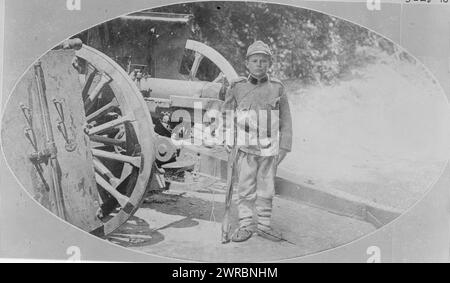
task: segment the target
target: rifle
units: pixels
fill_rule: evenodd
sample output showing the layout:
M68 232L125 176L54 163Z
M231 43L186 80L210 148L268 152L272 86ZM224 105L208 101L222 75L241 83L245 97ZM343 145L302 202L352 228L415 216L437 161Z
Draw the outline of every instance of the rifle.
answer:
M225 209L224 216L222 222L222 243L224 244L230 242L231 225L230 222L230 211L233 192L233 184L234 168L236 164L236 159L238 151L238 147L235 142L233 146L231 151L228 157L227 172L226 194L225 203Z

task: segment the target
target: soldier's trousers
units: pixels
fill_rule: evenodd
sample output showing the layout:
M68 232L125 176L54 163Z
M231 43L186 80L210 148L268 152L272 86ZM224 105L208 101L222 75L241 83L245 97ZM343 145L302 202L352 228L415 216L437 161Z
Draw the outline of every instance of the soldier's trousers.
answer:
M237 162L238 192L238 210L240 227L246 227L253 224L253 210L255 209L258 221L258 228L265 228L270 227L270 223L272 214L272 202L275 192L274 184L277 167L277 160L276 156L261 156L239 151Z

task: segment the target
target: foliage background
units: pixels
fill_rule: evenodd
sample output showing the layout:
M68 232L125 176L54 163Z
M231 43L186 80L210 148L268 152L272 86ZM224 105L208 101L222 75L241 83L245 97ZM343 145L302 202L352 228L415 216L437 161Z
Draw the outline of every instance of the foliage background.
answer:
M245 67L243 61L248 46L256 40L261 40L270 45L274 53L272 70L274 75L282 80L291 79L299 79L304 83L331 83L346 75L354 68L373 62L378 59L379 55L393 55L412 60L406 53L398 50L396 45L372 32L367 29L346 21L307 9L295 8L283 5L251 2L201 2L162 7L152 11L164 12L185 13L193 15L192 28L192 37L215 48L227 58L240 74L245 74Z
M295 80L305 84L331 84L349 75L353 69L372 63L382 58L394 56L398 59L414 60L406 53L401 50L393 43L367 29L343 20L311 10L282 5L256 2L220 2L198 2L173 5L149 10L156 12L191 14L189 38L202 42L216 49L226 58L242 76L246 73L244 61L247 47L256 40L261 40L269 44L274 53L272 69L272 74L282 80ZM157 39L162 33L168 34L168 30L155 31L154 27L146 21L124 20L116 19L98 26L78 35L88 44L102 51L113 58L117 56L129 56L141 60L143 64L151 64L153 60L148 52L153 48ZM200 67L198 78L208 80L214 79L219 72L205 60ZM186 73L194 59L194 54L187 52L181 64L181 73ZM173 24L164 26L163 29L171 29L177 33L181 28Z

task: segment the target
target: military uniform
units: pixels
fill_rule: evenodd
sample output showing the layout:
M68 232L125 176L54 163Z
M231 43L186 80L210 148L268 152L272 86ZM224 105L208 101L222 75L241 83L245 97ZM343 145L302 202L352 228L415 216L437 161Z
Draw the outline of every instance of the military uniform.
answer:
M279 149L290 152L292 144L292 125L289 105L283 84L278 80L268 76L258 79L251 76L247 78L243 77L232 82L226 96L223 106L223 110L234 110L237 114L237 128L239 152L237 158L238 196L238 206L240 227L249 227L253 222L253 207L255 207L258 218L258 228L265 228L270 227L270 221L272 213L272 201L275 193L274 184L276 174ZM239 132L247 132L249 136L244 144L239 139ZM252 138L255 134L259 137L264 137L252 143ZM269 118L265 121L266 117L260 118L266 113ZM273 110L276 115L271 115Z

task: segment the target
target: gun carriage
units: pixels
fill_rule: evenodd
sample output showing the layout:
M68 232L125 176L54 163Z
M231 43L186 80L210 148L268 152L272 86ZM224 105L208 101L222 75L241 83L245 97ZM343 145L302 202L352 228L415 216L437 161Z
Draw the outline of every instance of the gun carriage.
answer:
M123 21L142 20L152 26L152 30L163 30L153 42L150 50L151 66L128 55L111 57L96 49L83 43L77 38L68 40L44 55L22 78L9 102L2 133L4 148L10 149L6 154L17 176L38 202L60 217L82 229L98 235L110 234L128 220L139 207L148 190L166 190L168 183L163 167L178 173L193 169L196 161L195 157L180 158L180 147L173 144L171 138L191 139L189 128L197 122L175 118L179 110L192 115L195 111L194 106L200 106L204 111L220 106L227 82L237 77L237 73L224 57L210 47L200 42L187 39L189 32L189 15L140 12L122 18ZM199 67L206 58L218 71L218 76L210 81L197 79ZM178 72L186 49L194 55L188 74L183 75ZM171 23L175 28L166 28Z

